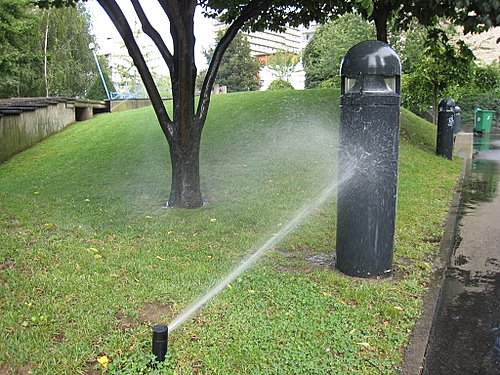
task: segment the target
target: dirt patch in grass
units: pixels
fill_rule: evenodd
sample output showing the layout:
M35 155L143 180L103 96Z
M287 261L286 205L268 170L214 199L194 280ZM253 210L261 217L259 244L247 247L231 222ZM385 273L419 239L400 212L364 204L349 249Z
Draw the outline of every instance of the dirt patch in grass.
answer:
M8 258L1 262L0 263L0 270L5 270L14 267L15 264L15 260L10 258Z
M0 375L9 375L13 374L20 375L26 375L31 374L34 367L33 365L29 364L27 364L13 370L11 369L6 365L0 365Z
M404 257L399 257L393 261L393 280L398 281L400 281L406 278L411 274L411 269L416 266L415 265L415 261L411 259Z
M318 267L333 267L335 264L336 257L334 253L333 252L331 253L322 253L310 255L306 256L306 259L309 263Z
M144 303L140 310L140 315L142 320L152 323L156 323L163 322L166 320L170 320L173 316L173 303L171 302L166 303L152 302Z
M120 330L124 330L132 328L138 325L139 323L137 320L127 315L123 310L119 310L116 314L115 316L118 320L117 328Z
M59 331L58 331L53 335L52 340L53 342L57 344L60 344L64 342L66 338L63 332Z
M106 372L104 370L102 367L101 368L97 360L94 360L90 362L86 365L88 366L83 369L83 374L88 375L100 375Z
M336 258L335 253L316 253L310 250L299 250L295 249L291 251L280 251L281 254L285 255L287 261L277 267L280 272L295 273L309 273L321 268L334 268Z

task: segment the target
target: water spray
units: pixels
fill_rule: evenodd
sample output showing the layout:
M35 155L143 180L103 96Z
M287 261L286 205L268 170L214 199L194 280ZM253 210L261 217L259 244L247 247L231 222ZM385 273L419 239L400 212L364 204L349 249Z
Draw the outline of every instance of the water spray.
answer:
M343 173L341 179L334 181L327 186L315 200L298 210L291 220L253 253L246 258L235 268L231 272L180 314L168 325L168 332L171 333L194 314L242 273L250 267L264 255L269 250L284 239L288 234L294 230L311 214L324 204L337 190L339 185L347 180L351 177L353 168L352 167L346 168L346 173Z
M174 319L168 326L164 324L158 324L153 327L153 354L158 362L164 361L166 356L168 344L168 335L170 334L199 310L215 296L242 273L250 267L256 262L268 251L284 239L287 235L293 231L310 215L324 204L333 194L337 192L339 186L351 178L354 173L355 169L354 165L345 163L339 173L339 178L331 182L321 193L317 198L297 211L290 221L254 252L243 260L228 275L222 279L206 293L200 297Z

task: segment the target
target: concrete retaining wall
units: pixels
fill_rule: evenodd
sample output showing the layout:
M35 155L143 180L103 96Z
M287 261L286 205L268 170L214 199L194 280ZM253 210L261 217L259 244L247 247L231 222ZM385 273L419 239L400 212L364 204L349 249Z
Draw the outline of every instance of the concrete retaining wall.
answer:
M105 102L75 99L57 98L20 98L16 99L0 99L0 162L4 162L15 154L28 148L34 144L55 133L60 131L73 122L87 120L97 113L122 111L139 108L151 105L151 101L147 99L114 100Z
M38 108L34 108L17 113L7 114L0 115L0 163L6 160L16 153L26 149L35 143L61 130L69 124L75 122L75 115L74 108L63 102L62 103L52 104L45 107Z
M144 107L152 105L150 99L129 99L127 100L111 100L110 103L110 112L115 112L128 110L141 108Z

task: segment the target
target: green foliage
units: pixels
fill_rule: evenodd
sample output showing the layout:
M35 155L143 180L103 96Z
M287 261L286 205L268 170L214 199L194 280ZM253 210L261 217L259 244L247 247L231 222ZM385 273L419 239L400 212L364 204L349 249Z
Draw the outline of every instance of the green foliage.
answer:
M93 38L89 35L90 25L90 18L83 5L72 8L41 10L32 6L31 1L24 1L0 0L0 44L2 51L0 55L0 73L2 77L0 84L0 97L19 96L84 96L94 80L95 70L92 54L88 47ZM45 60L47 69L45 74Z
M483 65L475 66L472 79L468 84L457 87L450 91L449 96L455 99L462 110L462 122L472 124L474 120L474 112L475 108L487 109L496 111L496 115L494 118L494 124L500 123L500 64L496 62L489 65Z
M240 32L235 37L226 51L221 63L217 74L216 83L223 86L227 86L228 92L255 91L260 88L260 82L258 78L258 74L260 66L256 58L251 55L251 50L246 35ZM204 53L209 62L214 51L213 47ZM223 36L222 30L216 37L216 44L220 41Z
M48 86L49 96L84 96L94 81L96 70L95 63L89 45L94 40L90 33L90 16L83 5L75 7L47 10L41 25L43 31L48 25Z
M276 78L281 79L288 80L293 72L300 61L300 55L291 51L285 50L277 50L276 52L268 57L268 67L273 70L273 74Z
M341 85L341 80L340 76L336 76L328 79L320 83L318 87L321 88L333 88L340 89Z
M374 28L361 18L361 16L353 14L347 14L334 21L321 26L317 31L306 47L303 54L303 63L306 76L305 83L306 88L318 87L321 82L331 78L339 76L340 62L347 51L354 45L360 42L374 37Z
M0 165L0 329L1 333L0 369L11 373L26 371L36 374L68 374L101 372L115 374L156 373L147 366L150 359L151 323L168 322L286 223L336 177L337 161L339 92L335 90L296 90L292 91L242 93L213 96L202 145L202 179L209 203L196 210L161 209L170 170L167 148L151 108L102 115L70 127ZM329 257L334 246L336 208L335 197L264 258L213 299L203 310L170 335L168 359L160 373L275 374L299 373L380 374L399 374L403 350L420 311L431 273L426 267L438 250L431 238L439 238L460 165L434 155L435 127L403 109L401 138L395 255L396 277L382 281L353 279L311 261L315 257ZM145 316L145 305L155 312L166 304L171 307L154 318ZM97 357L109 357L108 371L96 364Z
M293 90L294 88L292 84L286 80L282 79L277 79L273 81L272 81L267 90L270 91L290 90Z
M32 61L38 59L33 55L33 51L25 47L29 46L31 41L29 37L35 27L36 21L35 17L30 11L28 0L0 0L0 74L1 78L0 83L0 98L19 95L22 73L35 73L24 68L32 62Z
M399 30L399 25L393 23L390 28L391 30L389 36L389 43L397 52L401 60L403 74L406 74L414 72L419 64L422 56L422 52L427 46L427 28L419 24L414 20L406 31Z
M403 77L402 84L402 97L403 105L413 111L418 113L424 110L430 106L437 109L438 98L444 95L460 85L464 85L469 84L473 76L474 57L471 51L462 41L452 44L448 36L444 30L436 29L431 29L428 34L426 41L427 46L422 52L422 56L418 64L413 72Z

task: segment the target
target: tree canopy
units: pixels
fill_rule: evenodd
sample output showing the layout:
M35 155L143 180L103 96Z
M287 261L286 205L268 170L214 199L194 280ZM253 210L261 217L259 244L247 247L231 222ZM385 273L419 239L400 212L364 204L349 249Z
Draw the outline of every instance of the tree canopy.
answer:
M305 84L306 88L313 88L318 86L322 82L334 77L339 77L340 64L343 57L348 50L354 45L364 40L373 39L375 34L373 26L364 20L358 15L350 13L323 25L319 28L304 50L303 59L303 63L306 76L306 80Z
M219 85L227 86L228 92L255 91L260 88L260 84L258 76L260 66L255 57L251 55L250 45L245 34L239 32L232 41L225 53L220 65L216 80ZM215 50L211 48L203 52L209 64ZM215 41L216 46L224 35L223 31L219 31Z
M455 24L464 26L464 33L483 31L500 24L500 2L495 0L374 0L350 0L331 4L333 9L332 13L336 16L355 11L359 12L365 19L375 23L377 34L377 39L386 42L388 41L388 22L391 18L401 30L407 30L413 21L417 20L420 24L429 26L434 24L440 19L445 17Z
M473 80L474 62L474 56L470 50L463 41L453 43L445 31L440 29L430 29L426 38L426 46L421 53L421 57L415 66L413 71L404 78L405 96L404 94L405 105L413 110L422 111L430 104L436 110L439 97L448 89L453 86L469 84ZM436 113L434 113L435 121L436 121Z
M89 17L82 5L76 8L41 10L34 7L30 0L0 0L0 73L2 77L0 84L0 97L21 96L44 96L48 95L71 96L84 96L93 82L95 68L91 52L87 46L92 40L89 31Z

